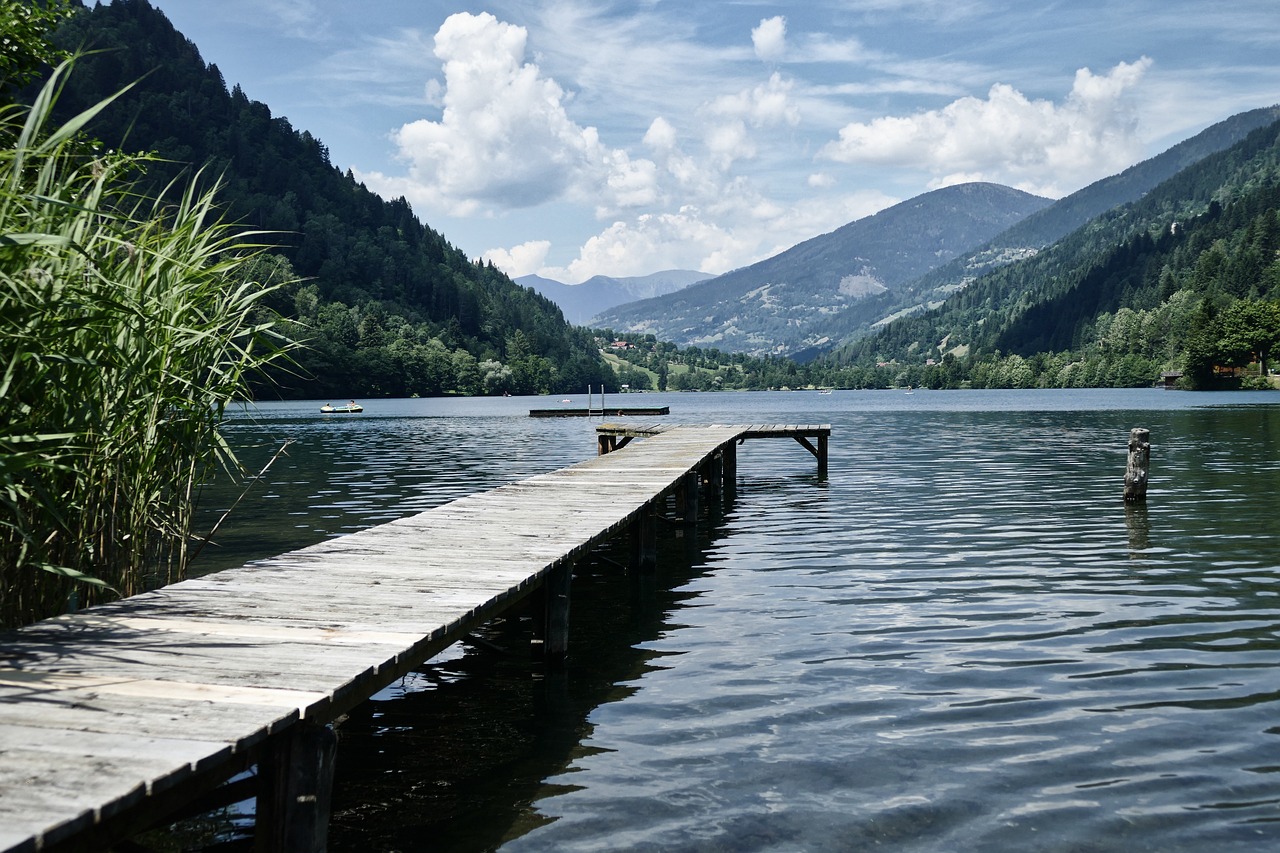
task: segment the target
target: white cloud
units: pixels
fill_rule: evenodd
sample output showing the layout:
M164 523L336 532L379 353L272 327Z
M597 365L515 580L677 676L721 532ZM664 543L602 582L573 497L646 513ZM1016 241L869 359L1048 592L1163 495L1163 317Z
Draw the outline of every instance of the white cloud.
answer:
M786 51L786 19L782 15L766 19L762 19L758 27L752 30L752 40L756 56L767 62L775 62L782 59Z
M533 206L571 195L596 202L604 210L649 203L657 196L654 163L633 160L623 151L604 147L595 128L578 126L564 109L568 96L556 81L543 75L537 65L525 62L527 31L487 14L457 13L446 19L435 34L435 54L443 62L444 84L426 88L428 98L444 105L439 121L422 119L406 124L393 134L400 158L410 164L406 178L391 178L376 172L360 176L375 190L404 195L416 204L458 215Z
M513 278L535 273L544 265L551 246L550 241L541 240L527 242L509 249L490 249L482 254L482 259L493 263Z
M675 128L664 118L660 116L652 121L643 139L644 144L657 153L667 153L675 150L677 142L677 134Z
M752 192L744 183L736 180L723 188L723 196L713 205L686 205L673 212L642 214L627 220L616 220L583 244L576 258L562 266L543 266L535 270L539 275L566 282L580 282L598 274L615 276L642 275L663 269L695 269L717 274L769 257L799 242L874 213L899 200L873 190L835 198L811 199L792 207L783 206ZM523 252L532 243L508 251L492 250L484 255L513 277L535 271L529 264L537 259L533 251Z
M765 83L716 98L704 107L702 113L709 119L703 130L704 144L711 157L713 167L727 173L736 161L753 159L757 153L757 146L747 127L759 129L783 124L794 126L800 122L799 110L790 99L792 84L775 71Z
M1071 91L1060 106L1048 100L1031 100L1006 83L993 85L985 98L963 97L939 110L924 111L907 117L889 116L843 126L836 142L829 143L822 151L823 156L842 163L916 167L932 173L934 187L972 179L991 180L1058 195L1130 165L1143 152L1136 121L1125 93L1137 86L1152 61L1145 56L1133 63L1120 63L1104 75L1096 75L1086 68L1078 70Z
M798 110L790 98L793 83L784 79L775 71L766 82L734 94L722 96L711 102L708 109L714 115L743 119L750 122L754 127L764 127L785 124L793 126L798 125L800 118Z
M720 171L728 171L735 161L754 158L757 149L747 133L745 123L740 120L733 120L709 127L706 131L704 141L715 165Z
M710 272L722 271L726 257L738 257L752 248L721 225L705 218L697 208L687 207L673 213L644 214L628 222L618 221L584 243L577 258L557 273L569 281L580 281L602 272L611 275L644 275L663 268L701 269ZM654 266L654 259L661 257L663 262Z

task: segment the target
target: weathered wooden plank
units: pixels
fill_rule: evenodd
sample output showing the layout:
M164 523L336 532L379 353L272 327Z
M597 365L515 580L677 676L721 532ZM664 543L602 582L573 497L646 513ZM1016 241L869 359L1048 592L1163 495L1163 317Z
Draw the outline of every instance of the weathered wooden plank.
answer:
M204 699L198 700L106 693L84 685L85 678L81 676L78 687L67 681L68 676L44 676L62 681L18 684L0 675L0 721L17 726L164 738L198 738L226 743L238 754L273 732L298 720L299 715L296 707L245 704Z
M32 729L40 738L25 745L4 746L0 766L0 822L7 830L41 838L43 844L57 843L142 803L146 797L168 790L193 774L190 760L206 750L210 759L230 749L224 744L208 744L203 747L197 742L75 732L80 748L76 749L63 742L67 733Z
M324 693L273 688L198 684L185 684L181 682L111 676L8 669L0 669L0 682L11 688L16 687L34 690L36 684L40 690L72 689L89 691L93 693L186 701L225 702L248 705L260 705L272 708L295 710L307 704L325 699Z

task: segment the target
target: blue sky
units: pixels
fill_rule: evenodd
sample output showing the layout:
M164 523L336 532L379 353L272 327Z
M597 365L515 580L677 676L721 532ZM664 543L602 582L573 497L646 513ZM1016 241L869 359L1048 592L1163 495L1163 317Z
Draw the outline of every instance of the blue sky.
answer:
M679 267L717 273L745 265L928 190L967 180L989 180L1056 198L1140 161L1232 114L1280 102L1280 4L1273 0L1070 0L1066 2L968 0L798 0L794 2L608 2L604 0L493 0L489 3L385 0L152 0L225 77L328 145L332 161L387 197L408 197L419 217L473 257L490 258L514 276L534 272L573 283L597 274L626 276Z

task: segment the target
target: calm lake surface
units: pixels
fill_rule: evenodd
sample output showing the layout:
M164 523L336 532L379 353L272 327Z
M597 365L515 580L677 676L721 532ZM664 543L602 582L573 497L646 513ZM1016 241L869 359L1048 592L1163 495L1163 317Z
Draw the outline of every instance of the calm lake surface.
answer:
M550 674L528 659L528 621L513 617L488 629L475 645L455 647L360 708L342 725L331 846L334 850L674 851L1236 851L1280 848L1280 395L1129 390L655 394L610 400L672 406L667 422L832 423L829 479L818 480L813 457L793 441L751 441L739 449L738 501L691 532L663 527L658 577L642 586L605 559L586 562L575 573L569 667ZM235 420L228 433L249 464L260 467L285 438L293 444L242 501L200 560L205 571L275 554L594 456L594 421L527 418L528 408L559 405L558 398L366 401L365 415L321 418L316 403L267 404ZM1126 508L1121 499L1129 429L1151 429L1151 482L1146 507ZM205 498L209 513L234 499L215 488Z

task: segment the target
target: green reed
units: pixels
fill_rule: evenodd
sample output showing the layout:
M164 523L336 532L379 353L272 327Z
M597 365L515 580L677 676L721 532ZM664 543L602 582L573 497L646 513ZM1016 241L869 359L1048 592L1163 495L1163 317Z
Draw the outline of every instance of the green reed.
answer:
M197 489L219 466L235 471L236 461L219 430L227 404L248 396L247 381L260 368L285 356L290 346L275 334L273 318L259 303L270 288L242 279L245 263L264 247L251 243L261 235L239 231L222 220L214 204L215 189L199 191L200 175L151 199L137 194L131 179L146 166L147 157L90 154L80 132L107 101L59 126L51 126L50 112L70 64L59 67L31 108L0 108L0 442L0 625L13 626L116 595L129 595L178 579L185 571Z

